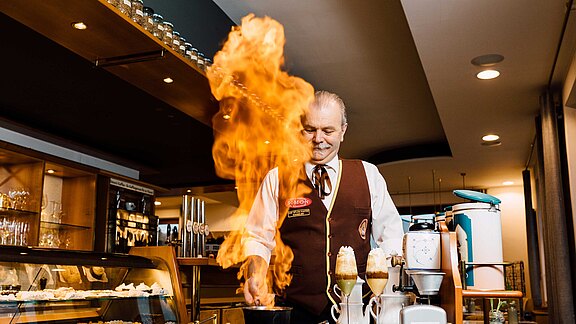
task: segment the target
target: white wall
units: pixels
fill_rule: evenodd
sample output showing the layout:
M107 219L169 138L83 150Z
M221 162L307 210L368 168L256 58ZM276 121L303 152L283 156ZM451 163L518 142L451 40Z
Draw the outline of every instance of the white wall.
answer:
M511 262L520 261L524 261L524 270L526 289L526 297L531 298L529 279L527 243L523 186L508 186L507 187L489 188L487 193L500 199L502 202L500 206L501 212L503 255L504 261Z
M156 216L157 216L160 218L179 218L180 216L181 211L180 208L168 209L158 209L158 207L155 211Z

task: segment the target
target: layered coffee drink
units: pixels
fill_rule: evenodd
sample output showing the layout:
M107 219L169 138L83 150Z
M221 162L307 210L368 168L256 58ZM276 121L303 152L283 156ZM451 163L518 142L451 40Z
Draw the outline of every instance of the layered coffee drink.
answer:
M388 268L386 262L385 254L383 250L379 248L371 250L368 256L366 272L366 279L369 286L373 293L378 296L382 294L386 285L388 278Z
M342 291L344 295L349 296L355 286L358 274L357 269L355 256L354 251L352 247L346 246L342 246L339 251L337 256L336 263L335 276L337 285Z

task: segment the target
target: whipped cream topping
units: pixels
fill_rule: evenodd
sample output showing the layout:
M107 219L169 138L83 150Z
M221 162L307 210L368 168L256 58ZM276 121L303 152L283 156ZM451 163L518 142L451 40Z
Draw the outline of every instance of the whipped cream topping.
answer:
M388 272L386 261L386 257L384 251L380 248L375 248L377 249L372 249L369 253L367 261L367 266L366 271L371 273L380 272Z
M336 274L343 275L357 275L357 269L355 256L353 248L349 246L342 246L339 251L337 256L336 263Z

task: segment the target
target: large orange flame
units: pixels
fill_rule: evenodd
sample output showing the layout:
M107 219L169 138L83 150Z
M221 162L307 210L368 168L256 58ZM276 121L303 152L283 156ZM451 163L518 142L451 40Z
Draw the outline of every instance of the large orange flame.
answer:
M274 167L281 167L287 177L282 180L292 198L304 193L296 193L296 185L303 162L309 160L311 151L300 135L301 127L301 116L314 98L314 89L310 84L300 78L289 75L281 69L284 63L283 48L285 42L283 26L271 18L257 18L250 14L242 19L242 26L233 28L223 48L214 56L214 64L207 71L213 95L220 101L220 112L213 117L213 125L215 132L213 155L218 175L225 178L234 179L237 185L240 205L235 217L237 229L225 241L220 248L217 258L218 263L225 268L243 262L245 258L242 252L241 241L243 226L260 184L267 172ZM292 251L281 242L277 230L273 280L269 276L269 287L284 288L292 278L287 274L293 258ZM282 214L277 227L283 223ZM242 274L240 270L239 280Z

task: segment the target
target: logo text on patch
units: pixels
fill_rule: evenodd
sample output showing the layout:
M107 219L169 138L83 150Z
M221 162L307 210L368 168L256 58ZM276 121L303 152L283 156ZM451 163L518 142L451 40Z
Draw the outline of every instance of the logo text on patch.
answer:
M310 216L311 212L310 209L297 209L293 210L289 210L287 216L289 218L303 217Z
M311 205L312 201L310 198L302 197L300 198L291 198L286 200L285 202L285 206L289 208L300 208L305 207Z

